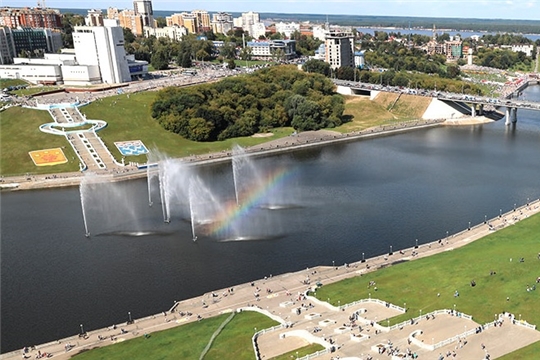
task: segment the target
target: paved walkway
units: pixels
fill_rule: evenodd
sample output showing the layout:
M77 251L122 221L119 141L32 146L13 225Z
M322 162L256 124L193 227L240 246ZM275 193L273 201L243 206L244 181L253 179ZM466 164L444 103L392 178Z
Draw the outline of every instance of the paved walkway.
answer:
M540 332L511 324L510 318L501 317L504 321L502 327L489 327L481 333L470 335L460 341L455 341L439 349L433 350L409 342L412 332L423 330L415 339L428 345L458 335L481 325L473 321L446 314L436 316L434 320L421 319L413 324L387 332L378 325L372 326L369 322L388 318L400 314L400 309L370 302L354 306L343 310L312 298L303 299L304 292L317 281L327 284L348 278L389 265L398 260L413 260L460 247L540 211L540 201L536 200L530 204L490 221L444 239L441 243L435 242L400 251L396 249L392 256L384 255L351 264L332 267L317 267L266 278L205 294L198 297L178 302L168 311L141 319L135 319L132 324L118 324L114 327L89 331L86 337L75 336L38 346L27 354L34 358L38 351L53 354L56 359L67 359L79 351L123 341L145 334L174 327L185 323L197 321L197 317L207 318L250 306L264 310L288 323L292 323L293 327L261 335L257 342L263 358L267 359L305 345L309 342L289 332L298 330L304 335L308 334L323 343L333 342L336 351L318 357L323 360L334 358L339 355L341 359L348 357L365 360L369 354L374 359L388 359L387 354L379 355L375 349L377 345L386 346L389 341L402 352L408 348L424 359L436 359L439 353L456 352L459 359L480 359L487 353L480 345L484 344L492 359L540 340ZM356 327L342 326L349 323L349 317L358 310L359 316ZM21 350L1 355L0 359L20 358L22 354ZM310 277L311 285L304 282Z

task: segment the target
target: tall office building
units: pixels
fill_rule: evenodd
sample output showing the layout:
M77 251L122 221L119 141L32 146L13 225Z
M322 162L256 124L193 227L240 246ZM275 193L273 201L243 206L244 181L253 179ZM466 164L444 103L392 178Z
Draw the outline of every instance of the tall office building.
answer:
M13 35L11 29L8 27L0 27L0 65L8 64L12 64L13 60L17 55L14 43Z
M332 69L336 69L342 67L354 67L354 37L352 33L337 31L330 31L326 33L325 40L325 62L329 63Z
M149 0L136 0L133 2L134 6L134 11L136 15L141 15L143 23L143 26L154 27L154 20L153 15L152 2Z
M123 28L119 26L115 20L104 20L104 26L99 27L79 26L74 27L73 37L75 52L77 60L80 65L98 65L100 70L102 81L106 83L121 83L130 81L131 78L124 46Z

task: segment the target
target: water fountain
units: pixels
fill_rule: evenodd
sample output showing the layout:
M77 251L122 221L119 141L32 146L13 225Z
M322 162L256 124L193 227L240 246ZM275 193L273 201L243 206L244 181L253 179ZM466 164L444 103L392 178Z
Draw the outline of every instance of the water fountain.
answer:
M179 220L184 220L190 223L192 240L202 236L220 241L231 241L261 239L267 239L281 234L279 214L272 214L267 210L282 208L275 200L284 188L284 180L288 172L281 168L271 168L264 163L247 155L241 147L234 148L231 168L199 166L179 160L161 158L154 167L147 169L147 179L148 201L143 209L134 203L142 203L144 199L135 198L129 191L129 182L111 182L109 178L105 178L93 175L85 177L80 188L85 230L88 235L88 224L98 224L102 229L96 229L96 233L135 234L145 234L158 226L154 223L143 225L137 220L149 213L156 215L151 205L160 198L163 223ZM226 178L231 171L233 184L228 181L216 181L217 171L222 173L218 176ZM176 226L182 226L183 221L179 221Z
M82 185L83 187L83 182L81 182L79 186L80 197L82 212L85 230L85 235L87 238L90 237L90 233L89 233L87 220L86 215L85 203L83 194Z

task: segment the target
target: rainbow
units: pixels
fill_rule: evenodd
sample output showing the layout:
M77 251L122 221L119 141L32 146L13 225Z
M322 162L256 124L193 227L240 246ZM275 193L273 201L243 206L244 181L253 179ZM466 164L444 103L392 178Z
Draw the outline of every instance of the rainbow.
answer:
M285 169L278 169L267 175L266 179L256 186L243 196L244 200L241 205L233 201L232 201L225 205L224 209L217 217L210 229L210 234L215 236L222 233L238 220L244 217L254 208L260 205L268 191L282 184L290 177L293 172Z

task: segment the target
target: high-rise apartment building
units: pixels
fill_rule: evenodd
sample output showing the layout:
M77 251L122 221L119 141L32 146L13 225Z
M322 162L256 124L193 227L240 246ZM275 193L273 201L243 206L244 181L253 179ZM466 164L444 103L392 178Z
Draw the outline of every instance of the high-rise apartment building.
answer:
M192 10L192 15L196 17L197 21L197 32L201 32L208 31L211 29L210 16L208 12L203 10Z
M59 11L60 10L36 8L16 8L4 7L0 9L0 26L6 26L12 28L22 27L35 28L62 29L61 15Z
M87 16L85 18L85 24L88 26L103 26L103 18L102 11L98 9L90 9L92 10L88 10Z
M342 67L354 67L354 37L352 33L337 31L330 31L326 33L325 40L325 62L329 63L332 69L336 69Z
M133 10L124 10L118 13L118 21L121 27L130 29L134 35L141 36L143 35L143 28L144 28L142 15L139 14L135 14Z
M75 52L77 60L80 65L99 66L102 81L106 83L120 83L130 81L131 79L128 63L124 47L124 39L122 27L118 26L116 20L105 20L103 27L77 26L74 28L73 37Z
M228 34L226 33L233 29L233 17L230 13L220 12L219 13L215 13L213 14L212 23L212 29L214 33L217 33Z
M187 29L188 33L197 33L197 19L194 15L186 13L185 15L183 14L182 18L183 26Z
M143 23L143 26L155 27L153 15L152 2L149 0L135 0L133 3L135 15L141 15Z

